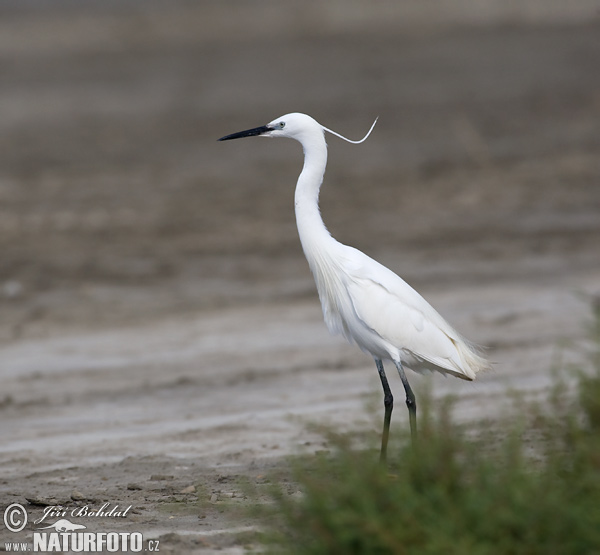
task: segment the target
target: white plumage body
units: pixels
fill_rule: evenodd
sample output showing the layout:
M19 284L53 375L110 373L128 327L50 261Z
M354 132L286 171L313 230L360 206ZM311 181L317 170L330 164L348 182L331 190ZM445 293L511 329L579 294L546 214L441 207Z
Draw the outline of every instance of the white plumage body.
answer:
M417 372L432 370L469 380L474 379L477 371L482 367L482 362L461 336L409 285L388 269L356 249L337 243L336 248L338 255L327 265L319 265L308 257L318 290L326 325L332 334L341 334L350 342L355 342L363 351L383 360L389 359ZM321 260L328 255L321 253Z

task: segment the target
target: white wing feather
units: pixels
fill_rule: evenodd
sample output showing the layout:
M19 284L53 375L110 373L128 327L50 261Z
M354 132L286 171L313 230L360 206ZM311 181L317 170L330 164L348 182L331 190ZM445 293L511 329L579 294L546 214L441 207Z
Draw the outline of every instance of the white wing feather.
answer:
M469 380L474 379L477 372L487 366L486 361L477 355L472 346L467 343L419 293L393 272L361 252L351 247L347 247L344 268L347 281L346 286L355 314L365 327L381 339L385 343L410 356L404 362L413 370L421 370L419 362L426 362L425 367ZM352 337L360 346L361 340L355 329ZM367 350L372 351L372 346L368 346Z

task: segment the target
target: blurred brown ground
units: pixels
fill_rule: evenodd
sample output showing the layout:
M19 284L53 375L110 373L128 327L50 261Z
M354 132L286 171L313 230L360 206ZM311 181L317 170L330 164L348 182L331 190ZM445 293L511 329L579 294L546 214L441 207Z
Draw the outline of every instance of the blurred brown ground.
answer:
M123 503L138 503L149 492L123 491L122 480L143 481L158 468L187 484L208 480L215 465L261 465L266 456L285 454L303 441L306 431L290 414L352 425L368 394L379 390L372 363L354 349L329 338L320 317L315 289L296 236L292 194L302 159L297 143L256 139L224 144L215 141L224 134L263 124L289 111L303 111L345 136L361 137L377 115L380 119L369 141L358 147L330 138L330 158L322 195L322 214L333 236L372 255L402 275L470 338L488 347L497 369L470 390L443 380L438 392L455 391L464 419L488 417L508 386L543 389L557 351L581 344L588 302L600 292L600 11L599 2L459 2L453 3L341 2L171 2L152 7L142 2L5 2L0 9L0 357L4 481L2 505L31 493L68 497L70 490L59 484L65 468L78 469L79 485ZM148 533L170 530L151 502L137 524ZM122 471L126 456L140 457L127 479ZM94 465L101 465L109 483L93 483ZM172 527L196 532L197 515ZM406 425L402 406L395 413L396 426ZM170 456L181 462L175 473Z

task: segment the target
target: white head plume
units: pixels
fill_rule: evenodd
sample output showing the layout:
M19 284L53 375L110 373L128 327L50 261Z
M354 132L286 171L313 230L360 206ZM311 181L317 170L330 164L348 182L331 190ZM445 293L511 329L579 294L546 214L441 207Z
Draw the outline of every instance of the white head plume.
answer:
M361 140L356 140L358 141L351 140L345 137L340 134L329 129L324 126L322 126L323 129L328 132L350 143L355 144L359 144L363 142L368 138L376 124L378 120L378 116L373 123L371 127L367 133Z

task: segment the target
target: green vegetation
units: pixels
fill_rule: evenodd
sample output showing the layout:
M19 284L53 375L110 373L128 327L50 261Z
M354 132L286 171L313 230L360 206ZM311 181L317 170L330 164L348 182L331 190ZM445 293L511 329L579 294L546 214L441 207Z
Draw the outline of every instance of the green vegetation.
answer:
M379 465L376 449L356 449L351 438L329 434L332 450L323 455L294 458L292 478L284 490L280 482L269 491L270 502L260 505L267 531L262 539L276 552L339 554L417 553L422 554L535 554L600 553L600 316L594 325L595 350L592 354L593 372L579 373L577 395L562 383L557 385L546 410L529 408L510 422L496 423L495 429L463 429L452 422L449 402L435 412L424 402L418 446L412 448L407 438L389 451L398 453L387 471Z

